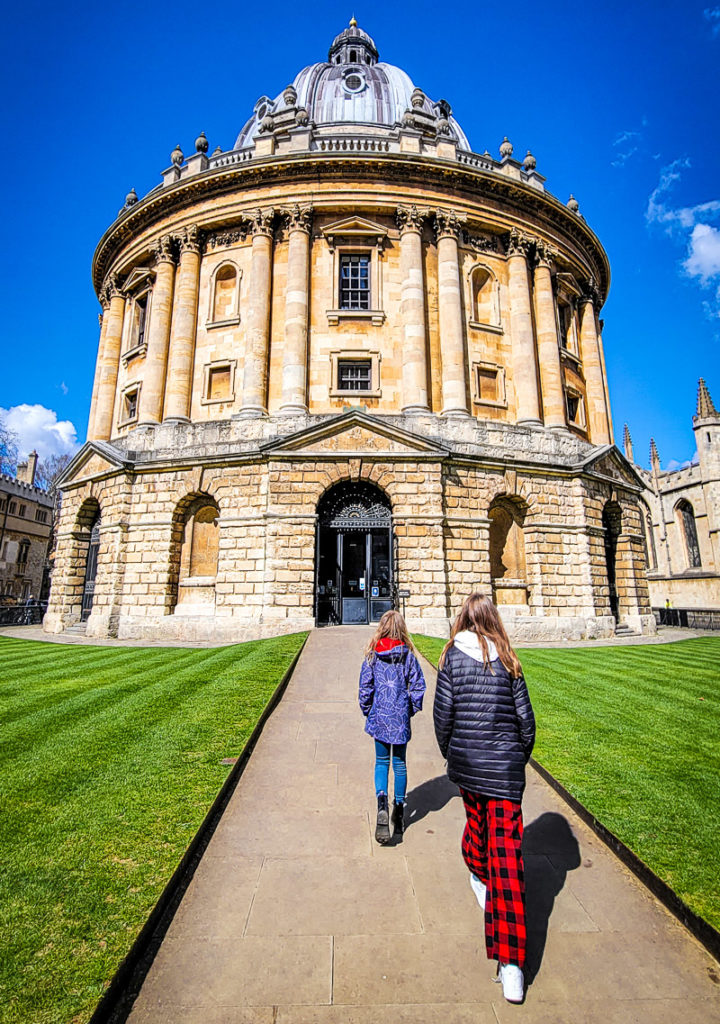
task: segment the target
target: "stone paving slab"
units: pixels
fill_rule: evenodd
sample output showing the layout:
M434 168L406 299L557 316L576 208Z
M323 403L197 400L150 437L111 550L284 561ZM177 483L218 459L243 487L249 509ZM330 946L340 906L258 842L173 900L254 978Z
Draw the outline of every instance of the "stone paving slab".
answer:
M432 731L432 669L425 663L429 687L424 712L413 720L414 735L408 749L409 825L403 842L381 847L374 842L373 746L354 701L367 629L341 627L312 632L282 701L269 721L176 914L129 1018L131 1024L376 1024L505 1024L510 1021L552 1024L720 1024L720 967L543 781L530 769L524 805L528 903L528 993L523 1007L506 1004L484 951L482 915L471 891L459 847L465 817L457 789L448 782Z

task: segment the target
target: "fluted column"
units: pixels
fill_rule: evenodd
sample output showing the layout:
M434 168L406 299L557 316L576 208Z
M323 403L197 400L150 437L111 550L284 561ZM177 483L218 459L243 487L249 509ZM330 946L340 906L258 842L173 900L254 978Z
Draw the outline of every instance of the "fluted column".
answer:
M258 210L251 222L252 246L247 317L242 406L240 415L244 417L257 417L267 415L267 380L270 330L274 210Z
M200 247L197 227L191 226L185 230L179 239L180 257L172 316L164 413L164 421L189 422L192 389L193 363L197 324L200 264Z
M514 387L516 398L518 424L541 425L535 345L532 316L527 258L529 243L514 229L510 235L508 246L508 270L510 301L510 319L512 338L512 359Z
M308 337L310 244L312 224L312 207L301 209L296 205L288 214L288 259L285 316L285 340L283 357L281 402L280 413L290 415L307 411L307 359Z
M161 422L166 381L175 271L175 261L172 239L168 236L163 236L155 248L156 276L151 298L150 320L147 337L147 351L140 400L139 425L149 425Z
M402 373L402 412L408 414L428 412L427 340L422 247L422 232L424 216L414 206L408 209L398 208L396 216L400 234L400 259L402 279L401 292L401 313L403 325Z
M100 367L97 395L92 416L93 430L89 439L110 440L113 421L126 300L120 289L117 277L113 277L105 284L105 293L109 301L109 307L103 318L103 327L104 337L99 357Z
M445 211L436 211L436 223L438 259L439 321L442 364L442 377L443 415L469 415L467 399L464 332L459 266L458 241L461 224L456 215Z
M107 315L109 302L103 289L100 299L102 305L103 311L98 317L100 328L100 335L98 349L89 416L87 432L87 440L94 438L94 423L96 412L102 362L108 319Z
M608 413L603 368L603 363L595 310L594 296L590 293L583 296L581 300L580 350L583 371L585 379L588 409L588 420L590 439L595 445L608 444L612 442L612 437Z
M567 421L558 336L554 294L551 272L551 253L541 241L536 244L536 262L534 280L534 293L538 351L544 424L548 427L556 429L566 429Z

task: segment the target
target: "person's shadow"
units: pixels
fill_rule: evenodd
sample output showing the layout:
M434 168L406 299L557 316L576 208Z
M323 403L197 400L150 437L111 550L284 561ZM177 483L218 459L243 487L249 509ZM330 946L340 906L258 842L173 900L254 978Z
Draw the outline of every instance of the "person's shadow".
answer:
M405 829L414 827L429 814L439 811L452 799L460 796L459 788L444 774L435 778L427 780L408 792L405 813ZM393 845L402 841L401 837L393 837Z
M528 984L532 984L540 969L546 944L549 921L556 897L564 887L567 873L579 867L581 862L579 845L565 817L555 812L545 812L525 827L523 842L523 853L525 868L527 937L525 975Z

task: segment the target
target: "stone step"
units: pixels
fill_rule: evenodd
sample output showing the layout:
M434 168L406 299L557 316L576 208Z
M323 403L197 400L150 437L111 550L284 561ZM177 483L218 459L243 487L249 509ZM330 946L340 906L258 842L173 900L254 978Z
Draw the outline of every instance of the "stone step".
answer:
M626 624L618 624L615 629L615 636L626 637L633 636L637 636L641 635Z
M80 622L68 627L63 631L65 634L76 635L85 635L87 631L87 622Z

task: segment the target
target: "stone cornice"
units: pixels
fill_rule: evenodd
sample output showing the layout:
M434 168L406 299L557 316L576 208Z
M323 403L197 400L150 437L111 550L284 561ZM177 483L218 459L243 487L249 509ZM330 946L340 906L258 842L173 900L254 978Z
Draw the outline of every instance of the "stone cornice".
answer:
M301 185L317 181L320 175L324 182L364 179L371 181L379 178L383 183L417 187L425 191L445 188L453 193L453 205L488 202L502 205L501 214L507 212L509 220L530 216L577 247L593 269L601 297L606 297L610 279L609 262L600 241L583 220L548 193L481 168L424 156L401 154L346 155L342 153L313 153L260 159L227 167L213 168L169 186L156 188L136 204L124 211L103 235L94 255L93 280L98 291L104 276L122 251L124 245L142 232L172 215L195 207L204 200L236 192L244 187L251 189L289 183ZM220 229L224 225L209 217L206 229ZM314 201L317 208L319 197L316 193Z

